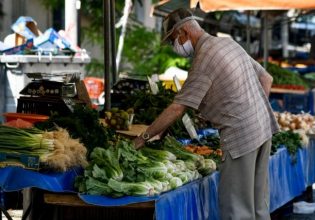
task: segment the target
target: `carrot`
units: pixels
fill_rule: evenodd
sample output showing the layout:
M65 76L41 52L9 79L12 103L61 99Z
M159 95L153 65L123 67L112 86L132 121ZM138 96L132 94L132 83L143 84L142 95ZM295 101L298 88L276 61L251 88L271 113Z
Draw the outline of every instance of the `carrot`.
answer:
M29 128L33 127L33 124L27 121L20 119L15 119L17 120L12 120L5 123L4 125L7 126L18 128Z

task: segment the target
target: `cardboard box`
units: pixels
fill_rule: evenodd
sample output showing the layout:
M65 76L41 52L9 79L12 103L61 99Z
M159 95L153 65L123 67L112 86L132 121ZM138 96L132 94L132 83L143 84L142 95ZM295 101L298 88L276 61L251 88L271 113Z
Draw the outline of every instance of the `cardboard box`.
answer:
M49 28L49 29L45 31L45 33L34 39L34 46L38 48L40 48L44 50L66 49L70 49L70 43L60 36L53 28Z

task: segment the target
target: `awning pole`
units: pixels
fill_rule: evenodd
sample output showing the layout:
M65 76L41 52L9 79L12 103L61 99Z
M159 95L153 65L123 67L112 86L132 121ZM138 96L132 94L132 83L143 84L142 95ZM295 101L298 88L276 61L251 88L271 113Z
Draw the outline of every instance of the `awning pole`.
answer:
M264 28L263 35L264 41L263 39L264 46L263 55L264 67L266 70L267 66L268 59L269 53L268 55L269 51L269 46L268 29L268 15L267 17L268 13L266 12L264 12L263 20L264 22L264 26L263 24Z
M251 11L247 11L247 19L246 34L246 49L248 54L250 54L250 16L251 12L250 14Z
M78 25L76 4L76 0L65 0L65 30L68 34L70 37L73 44L76 45L78 44Z
M111 7L110 1L112 0L104 0L103 3L103 13L104 37L104 72L105 92L105 109L108 110L111 108L110 91L111 91L110 78L110 42L111 44L110 35L110 11Z
M113 79L112 83L115 84L117 81L117 75L116 58L116 41L115 24L115 0L110 0L111 6L111 14L110 12L111 18L110 23L111 29L110 27L111 35L111 50L112 72L112 79Z
M286 13L282 16L281 28L281 32L282 48L282 55L284 59L289 57L288 44L289 44L288 37L289 37L288 34L289 28L288 30L288 25Z

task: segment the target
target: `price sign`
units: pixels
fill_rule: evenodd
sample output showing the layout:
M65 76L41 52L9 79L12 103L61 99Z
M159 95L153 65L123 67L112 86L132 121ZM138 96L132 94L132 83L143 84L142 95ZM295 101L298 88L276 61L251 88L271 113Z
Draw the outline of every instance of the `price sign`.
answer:
M149 84L152 94L156 95L159 91L157 83L155 82L148 76L147 78L149 83Z
M192 120L188 115L186 112L182 118L182 121L191 139L199 139L199 137L198 136ZM177 76L175 75L174 74L173 80L176 87L177 91L180 91L181 89L181 85L179 80Z

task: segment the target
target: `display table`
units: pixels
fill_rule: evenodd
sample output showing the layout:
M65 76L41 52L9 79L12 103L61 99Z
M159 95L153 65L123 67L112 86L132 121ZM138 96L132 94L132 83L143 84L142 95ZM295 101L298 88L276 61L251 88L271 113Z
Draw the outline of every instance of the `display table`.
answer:
M108 207L123 206L133 204L148 202L154 203L156 219L210 219L212 220L219 219L217 190L219 181L219 172L214 172L213 174L185 185L175 190L164 193L158 196L148 197L138 197L128 196L120 198L113 198L104 196L78 195L86 204ZM312 138L309 147L305 148L299 150L295 158L290 157L285 148L279 149L275 154L270 157L269 169L270 173L270 212L272 212L297 196L301 195L305 191L306 187L315 182L315 142ZM75 176L79 175L82 171L81 169L73 169L64 173L39 173L15 167L0 168L0 186L5 191L11 191L18 190L29 187L35 187L53 192L60 192L75 193L73 186Z

